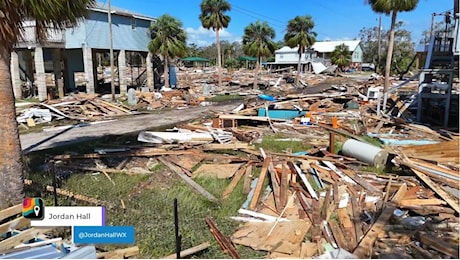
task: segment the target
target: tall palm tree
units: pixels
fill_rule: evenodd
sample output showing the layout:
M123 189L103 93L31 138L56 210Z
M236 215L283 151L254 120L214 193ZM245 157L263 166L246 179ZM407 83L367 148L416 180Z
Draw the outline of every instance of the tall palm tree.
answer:
M203 0L200 5L201 13L199 17L203 27L207 29L213 29L215 32L217 52L218 78L218 87L220 88L222 84L222 68L220 42L219 35L219 31L224 28L227 28L231 18L227 15L224 13L231 10L231 5L225 0Z
M347 45L343 44L339 44L341 45L336 46L332 53L331 54L331 60L333 64L337 65L339 70L343 71L343 67L350 65L352 61L352 56L350 51ZM336 71L336 76L337 74L337 69Z
M288 22L287 31L284 37L285 42L290 48L298 47L298 53L299 57L298 62L297 73L295 83L298 84L300 78L301 66L301 59L302 55L305 51L305 49L313 45L315 41L316 33L312 31L314 24L311 16L307 15L308 16L297 16L293 19Z
M243 43L243 50L246 55L253 56L257 57L254 79L253 88L257 90L257 78L260 67L261 59L263 57L269 57L273 54L276 49L276 44L273 40L275 37L275 30L269 26L267 22L263 22L257 21L256 23L252 23L247 26L244 30Z
M15 109L15 98L13 93L10 69L10 64L11 52L14 46L20 39L23 30L22 23L27 20L35 20L36 24L36 33L38 42L43 42L47 39L48 28L64 29L69 25L76 25L87 13L88 7L94 6L95 0L49 0L45 1L29 0L11 0L9 1L1 1L0 6L0 43L2 47L0 50L0 140L2 140L0 147L0 209L2 209L15 204L20 203L24 195L23 183L24 175L24 167Z
M169 87L169 66L170 58L181 57L186 56L188 50L186 44L186 34L182 27L182 22L166 13L158 18L156 22L151 26L151 32L152 40L149 42L148 47L149 51L155 54L163 56L164 70L164 82L165 87Z
M395 26L398 12L409 11L415 9L418 3L418 0L368 0L368 2L371 6L372 10L378 13L383 13L387 15L391 15L391 22L389 38L389 42L386 61L385 67L385 71L384 92L386 92L390 85L390 74L392 59L394 45L395 31Z

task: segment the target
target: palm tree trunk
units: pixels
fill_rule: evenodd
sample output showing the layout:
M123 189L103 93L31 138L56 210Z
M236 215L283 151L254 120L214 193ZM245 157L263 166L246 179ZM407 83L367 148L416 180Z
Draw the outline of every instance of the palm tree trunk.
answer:
M384 90L383 88L384 93L389 89L390 85L390 77L391 67L392 57L394 45L395 30L395 26L397 15L397 11L392 11L391 25L390 29L389 42L387 55L386 62L385 71Z
M254 90L258 89L258 74L260 67L260 57L257 57L255 72L254 78L253 87Z
M221 59L221 51L220 46L219 31L217 28L215 32L216 36L216 39L217 55L218 74L218 85L219 89L221 88L222 84L222 76Z
M169 66L168 57L165 56L164 59L164 85L166 88L169 87Z
M2 48L0 52L0 139L3 145L0 145L0 152L2 156L0 158L0 210L16 204L21 203L24 196L24 183L22 150L19 137L18 126L16 119L15 103L15 99L12 87L10 68L10 53L7 48Z
M301 58L302 52L299 52L299 56L297 68L297 73L295 83L297 85L299 84L301 69ZM299 48L301 48L300 45Z

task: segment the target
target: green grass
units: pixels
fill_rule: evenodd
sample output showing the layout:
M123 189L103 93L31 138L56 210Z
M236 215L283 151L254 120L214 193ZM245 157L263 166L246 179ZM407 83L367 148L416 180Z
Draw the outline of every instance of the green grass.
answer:
M313 147L311 145L307 145L303 143L300 141L294 141L296 140L290 141L281 141L278 139L285 139L292 138L294 137L282 134L273 134L275 135L270 135L264 136L261 143L260 144L256 144L256 149L262 148L267 151L273 152L280 153L286 152L289 149L291 149L293 153L298 152L305 151Z
M370 144L378 147L382 148L383 146L380 140L376 138L371 137L366 135L363 135L362 137L364 140L365 141Z
M39 103L39 99L34 97L33 98L17 99L16 98L15 102L20 103L28 102L35 103Z
M215 102L222 102L236 100L244 100L245 98L244 96L236 95L218 95L208 98L206 98L206 101Z

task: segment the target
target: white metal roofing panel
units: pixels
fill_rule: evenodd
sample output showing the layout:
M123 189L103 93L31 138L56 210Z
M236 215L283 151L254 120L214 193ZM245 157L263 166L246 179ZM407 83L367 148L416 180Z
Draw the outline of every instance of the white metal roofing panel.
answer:
M360 40L356 40L352 41L329 41L315 42L312 47L315 51L322 53L328 53L332 52L335 48L335 47L339 45L344 44L348 47L350 51L354 51L356 49L360 42Z

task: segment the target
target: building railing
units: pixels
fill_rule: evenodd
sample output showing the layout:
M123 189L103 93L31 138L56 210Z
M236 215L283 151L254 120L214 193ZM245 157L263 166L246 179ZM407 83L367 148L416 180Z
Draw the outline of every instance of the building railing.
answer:
M37 43L38 39L35 25L27 25L23 26L23 31L21 34L22 38L21 38L20 42ZM61 30L52 28L48 28L47 31L47 37L46 42L53 43L65 43L65 30Z

